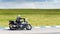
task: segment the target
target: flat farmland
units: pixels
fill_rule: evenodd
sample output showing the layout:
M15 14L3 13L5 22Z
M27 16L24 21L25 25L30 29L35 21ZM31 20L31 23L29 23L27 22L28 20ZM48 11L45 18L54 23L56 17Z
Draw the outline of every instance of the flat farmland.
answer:
M8 26L9 20L14 20L14 22L16 18L19 14L20 15L24 18L26 18L29 23L33 26L51 26L60 25L60 9L0 9L0 26Z

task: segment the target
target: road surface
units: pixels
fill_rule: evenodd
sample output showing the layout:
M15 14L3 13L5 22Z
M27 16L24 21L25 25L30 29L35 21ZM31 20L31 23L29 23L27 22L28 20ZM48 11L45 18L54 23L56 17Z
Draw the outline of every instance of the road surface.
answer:
M4 29L0 29L0 34L60 34L60 28L32 28L32 30L14 30Z

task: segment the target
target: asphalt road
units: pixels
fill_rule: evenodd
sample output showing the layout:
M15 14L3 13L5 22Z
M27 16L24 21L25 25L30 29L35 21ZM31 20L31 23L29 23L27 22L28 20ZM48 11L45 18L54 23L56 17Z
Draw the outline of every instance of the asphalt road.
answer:
M0 29L0 34L60 34L60 28L34 28L31 30L14 30L4 29Z

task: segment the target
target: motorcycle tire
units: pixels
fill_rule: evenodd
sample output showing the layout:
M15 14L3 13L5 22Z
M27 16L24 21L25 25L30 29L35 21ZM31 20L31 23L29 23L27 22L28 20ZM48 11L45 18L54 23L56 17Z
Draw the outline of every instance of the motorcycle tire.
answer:
M32 28L32 27L29 23L26 27L26 30L31 30Z
M9 26L10 30L17 30L17 27L14 28L11 24Z

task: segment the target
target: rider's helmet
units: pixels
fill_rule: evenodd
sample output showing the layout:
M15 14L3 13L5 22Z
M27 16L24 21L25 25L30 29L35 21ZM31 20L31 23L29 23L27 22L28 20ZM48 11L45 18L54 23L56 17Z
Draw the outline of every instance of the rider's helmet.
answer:
M21 18L21 15L19 15L17 16Z

